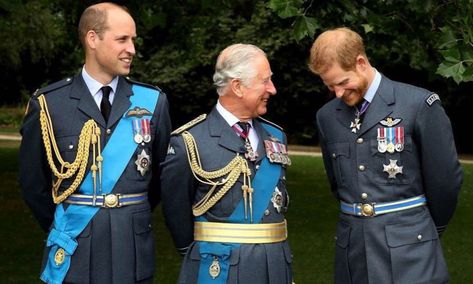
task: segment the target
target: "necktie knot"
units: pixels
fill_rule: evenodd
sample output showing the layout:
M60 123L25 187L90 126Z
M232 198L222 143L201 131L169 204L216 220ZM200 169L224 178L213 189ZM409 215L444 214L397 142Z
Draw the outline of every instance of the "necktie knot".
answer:
M366 100L364 98L362 103L357 105L356 108L356 116L359 117L366 112L367 109L370 103Z
M109 99L110 93L112 88L109 86L104 86L101 88L103 96L104 97L108 99Z
M108 122L108 119L110 115L111 109L111 105L109 97L110 97L110 93L112 88L109 86L104 86L101 88L102 94L102 98L100 108L103 116L106 122Z
M242 131L243 132L239 135L243 136L241 137L245 139L248 137L250 128L251 127L250 123L246 122L239 121L237 124L241 127Z

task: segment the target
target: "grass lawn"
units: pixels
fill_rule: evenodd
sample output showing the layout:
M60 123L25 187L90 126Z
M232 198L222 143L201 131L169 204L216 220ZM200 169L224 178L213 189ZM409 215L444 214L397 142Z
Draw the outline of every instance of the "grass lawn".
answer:
M328 188L321 159L316 157L307 157L293 156L293 164L287 173L288 185L291 196L291 203L287 216L289 227L289 235L294 257L294 279L297 284L314 283L332 283L334 235L337 212L337 205ZM40 229L21 199L17 182L18 153L17 143L0 144L0 222L1 226L0 243L0 283L39 283L38 278L43 247L46 236ZM465 179L458 208L453 219L442 240L451 276L451 283L471 283L473 276L473 237L473 227L470 222L473 215L473 165L464 165ZM175 283L179 269L181 259L175 251L169 234L163 224L160 207L155 213L155 232L157 239L157 272L156 283Z

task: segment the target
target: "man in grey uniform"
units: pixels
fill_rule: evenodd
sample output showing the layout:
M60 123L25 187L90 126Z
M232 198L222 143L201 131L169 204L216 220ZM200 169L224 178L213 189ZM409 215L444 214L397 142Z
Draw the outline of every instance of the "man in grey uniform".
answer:
M166 222L179 252L185 254L178 283L292 283L291 254L287 239L287 228L284 216L289 200L285 184L285 169L290 163L287 153L286 137L281 128L261 118L266 113L268 100L277 93L271 78L272 74L269 63L264 52L256 46L245 44L236 44L228 47L221 52L217 60L214 80L219 97L216 107L207 115L202 115L173 132L165 161L162 165L162 202Z
M152 283L155 268L154 255L154 238L151 225L151 208L159 202L159 163L164 159L169 139L171 127L166 96L158 88L133 81L123 76L128 75L135 52L134 43L136 32L134 20L125 8L111 3L101 3L88 8L83 12L79 25L79 33L85 54L85 63L80 73L73 77L55 83L39 90L31 98L21 131L23 136L20 151L20 181L23 197L42 227L48 234L41 276L41 280L48 283Z
M450 122L443 109L438 95L421 88L393 81L384 76L371 66L365 53L363 42L358 34L345 27L324 32L315 41L311 49L309 67L337 97L318 110L316 121L320 137L325 167L332 191L340 203L341 212L336 234L335 283L448 283L449 277L441 246L439 236L445 229L455 210L462 181L462 170L458 160Z

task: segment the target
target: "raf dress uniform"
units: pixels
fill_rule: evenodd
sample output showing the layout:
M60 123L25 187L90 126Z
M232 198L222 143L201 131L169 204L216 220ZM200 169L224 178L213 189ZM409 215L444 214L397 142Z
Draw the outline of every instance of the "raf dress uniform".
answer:
M462 171L458 160L450 123L441 105L438 95L423 89L390 80L376 71L376 75L365 96L365 100L370 94L370 103L365 113L360 115L361 108L350 107L338 99L334 99L321 108L316 116L326 170L334 195L340 202L341 211L336 234L335 283L447 283L449 278L440 242L439 235L446 227L455 210L462 181Z
M289 202L285 179L285 167L291 163L286 153L286 136L279 127L260 118L254 119L252 127L259 137L259 143L254 152L248 151L249 145L238 134L243 129L232 127L219 112L217 105L207 117L203 115L173 132L165 161L162 165L162 200L165 219L177 249L185 255L178 283L292 283L291 253L287 238L286 222L283 214L286 210Z
M110 116L106 122L80 73L74 77L53 84L37 91L31 99L21 132L23 136L20 152L20 180L23 197L44 230L48 232L41 276L42 280L49 283L136 283L152 279L155 270L154 255L154 238L151 225L151 210L159 201L160 188L158 166L165 156L171 128L166 95L157 88L132 81L123 77L118 77Z

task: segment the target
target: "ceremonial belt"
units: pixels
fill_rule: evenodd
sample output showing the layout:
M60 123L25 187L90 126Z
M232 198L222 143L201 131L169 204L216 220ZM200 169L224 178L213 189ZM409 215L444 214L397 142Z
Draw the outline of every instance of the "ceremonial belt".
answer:
M400 211L426 205L427 201L425 195L421 195L407 199L393 202L377 203L348 203L341 201L340 204L341 210L343 213L357 216L363 216L372 217L378 215Z
M147 191L142 193L132 194L112 194L94 195L76 194L72 194L63 202L71 204L84 205L101 207L106 208L116 208L128 205L138 204L142 204L148 200L147 195Z
M194 240L198 241L232 243L250 243L254 244L259 243L274 243L283 241L287 239L287 224L285 219L282 223L244 224L227 223L211 222L195 222L194 227Z

